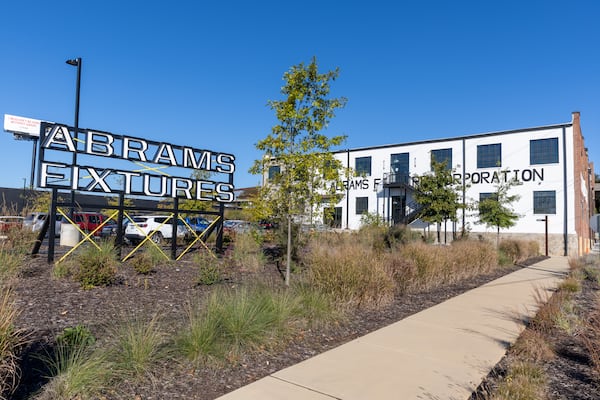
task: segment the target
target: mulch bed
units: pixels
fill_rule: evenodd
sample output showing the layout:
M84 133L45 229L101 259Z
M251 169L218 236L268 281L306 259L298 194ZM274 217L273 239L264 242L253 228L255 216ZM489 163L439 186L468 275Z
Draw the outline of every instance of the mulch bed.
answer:
M22 382L13 396L15 400L28 398L46 382L34 353L42 353L54 343L56 336L69 326L85 325L98 337L116 322L138 316L146 317L160 313L164 321L174 330L183 325L187 305L205 296L213 287L196 284L198 270L186 262L158 267L155 272L147 276L136 274L132 267L125 265L119 272L118 283L107 287L84 290L77 283L67 279L52 279L50 266L42 258L29 261L22 276L14 286L16 302L21 312L16 327L29 333L29 343L22 353ZM518 269L518 265L429 291L397 297L389 306L377 311L356 310L344 324L334 324L322 329L305 331L290 340L286 347L274 352L247 355L235 364L221 368L195 369L185 361L171 361L157 368L153 377L143 382L129 382L107 394L105 399L213 399L277 371L399 320ZM273 264L257 275L233 270L226 272L226 279L221 285L236 286L255 279L281 281L281 275Z

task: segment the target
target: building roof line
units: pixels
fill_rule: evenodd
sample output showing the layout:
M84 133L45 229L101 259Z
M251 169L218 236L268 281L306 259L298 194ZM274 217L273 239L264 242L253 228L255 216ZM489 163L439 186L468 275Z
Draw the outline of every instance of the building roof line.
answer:
M357 151L372 150L404 146L426 144L436 143L468 139L473 139L506 134L515 134L525 132L560 128L567 127L572 127L573 122L559 124L549 125L527 128L523 128L503 131L499 131L460 136L437 139L430 139L418 141L383 145L372 146L352 148L342 150L334 151L333 154L344 153L351 151Z

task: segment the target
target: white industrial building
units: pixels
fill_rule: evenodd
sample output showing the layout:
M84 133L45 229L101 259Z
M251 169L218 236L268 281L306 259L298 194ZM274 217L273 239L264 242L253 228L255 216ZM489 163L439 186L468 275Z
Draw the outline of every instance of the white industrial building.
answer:
M518 194L521 198L513 204L513 209L520 217L515 226L501 231L502 237L537 239L543 252L546 239L546 224L544 220L547 216L549 254L575 256L589 252L593 236L589 224L594 205L594 170L588 156L580 126L580 113L574 112L568 123L434 140L360 148L336 152L335 156L346 166L353 169L357 176L345 182L345 196L334 208L333 225L345 229L359 229L363 213L377 214L390 223L409 223L414 227L424 228L420 220L415 220L412 179L431 170L431 159L446 161L460 183L461 201L470 204L480 200L493 191L498 180L517 178L522 184L511 188L511 194ZM477 211L458 211L457 222L447 225L447 232L460 232L465 228L475 237L496 234L495 229L477 223Z

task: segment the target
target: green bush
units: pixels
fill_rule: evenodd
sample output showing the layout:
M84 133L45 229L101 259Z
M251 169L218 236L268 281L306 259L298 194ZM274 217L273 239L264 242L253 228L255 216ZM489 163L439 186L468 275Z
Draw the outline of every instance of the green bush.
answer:
M135 271L139 274L146 275L151 273L155 271L155 265L153 261L151 256L146 252L142 252L135 257L130 262Z
M220 260L208 252L200 252L196 253L193 259L194 264L198 266L198 272L197 283L204 285L212 285L217 283L221 280L220 265Z
M96 339L88 328L82 325L76 325L78 326L65 328L61 334L56 338L57 345L61 346L65 346L73 348L76 347L87 347L92 345L95 343Z
M75 280L81 283L82 287L87 289L99 286L106 286L112 284L116 277L118 263L117 254L113 243L106 241L98 242L99 248L91 245L87 245L69 261L69 270Z

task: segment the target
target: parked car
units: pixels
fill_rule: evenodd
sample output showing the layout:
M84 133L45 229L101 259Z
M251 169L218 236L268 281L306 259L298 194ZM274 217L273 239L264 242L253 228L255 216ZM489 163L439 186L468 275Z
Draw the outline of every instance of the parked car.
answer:
M101 230L100 235L100 236L104 238L109 237L116 236L118 228L118 225L116 221L111 221L107 223L106 223ZM129 218L124 218L123 221L122 231L123 233L123 237L125 237L125 231L127 226L130 222Z
M200 234L201 233L210 225L210 221L202 217L189 217L185 218L186 223L193 229L196 234Z
M78 225L80 229L86 232L92 232L108 218L104 215L96 212L75 212L74 215L74 222ZM94 236L101 236L101 231L97 231Z
M0 216L0 239L5 239L9 231L13 229L19 229L23 226L23 222L24 218L19 216Z
M46 219L49 213L43 212L34 212L29 214L24 218L23 223L23 227L28 228L35 232L37 232L41 230ZM56 218L55 232L55 236L60 236L61 227L62 219L63 219L62 215L57 214L55 218Z
M153 215L149 216L141 216L133 217L133 221L127 224L125 231L125 238L133 243L139 243L152 233L151 239L154 243L161 244L164 240L168 240L172 239L172 222L169 216L163 215ZM177 222L177 237L182 238L186 236L187 229L183 222L179 220Z

